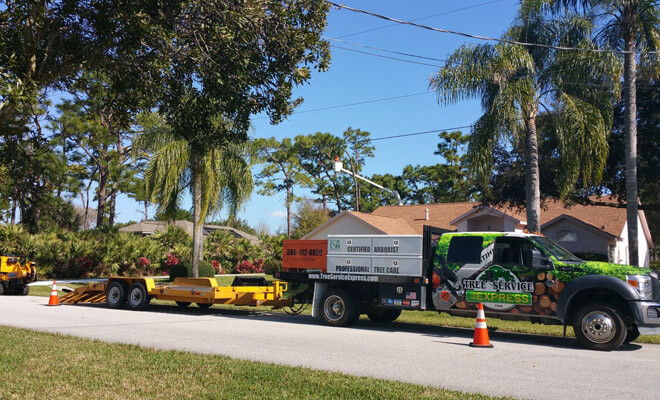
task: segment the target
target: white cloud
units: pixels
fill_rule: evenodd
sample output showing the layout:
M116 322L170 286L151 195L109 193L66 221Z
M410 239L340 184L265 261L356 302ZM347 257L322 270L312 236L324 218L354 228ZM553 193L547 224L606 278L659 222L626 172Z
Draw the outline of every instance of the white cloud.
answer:
M282 218L286 217L287 214L285 210L276 210L269 213L269 216L275 218Z

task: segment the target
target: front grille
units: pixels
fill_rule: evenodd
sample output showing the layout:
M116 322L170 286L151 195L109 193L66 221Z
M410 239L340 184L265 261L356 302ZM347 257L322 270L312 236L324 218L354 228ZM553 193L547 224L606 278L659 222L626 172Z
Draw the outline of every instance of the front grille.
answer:
M650 319L659 319L660 317L660 308L650 307L647 310L647 318Z
M652 278L653 299L657 302L660 302L660 279L659 275L657 271L652 271L651 270L650 275Z

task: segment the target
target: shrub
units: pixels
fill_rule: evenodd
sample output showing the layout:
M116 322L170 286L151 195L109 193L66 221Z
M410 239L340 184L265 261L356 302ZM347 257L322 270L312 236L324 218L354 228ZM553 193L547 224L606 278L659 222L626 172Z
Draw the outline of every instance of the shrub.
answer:
M193 273L192 262L187 260L175 265L171 267L170 272L170 281L174 280L174 278L179 277L192 277ZM199 273L199 277L215 277L215 268L208 262L200 260L198 271Z
M273 275L273 274L282 270L282 262L278 260L272 259L267 261L264 264L264 271L266 274Z
M244 274L259 273L263 273L263 269L264 259L256 259L251 262L248 260L243 261L238 265L234 268L235 273Z

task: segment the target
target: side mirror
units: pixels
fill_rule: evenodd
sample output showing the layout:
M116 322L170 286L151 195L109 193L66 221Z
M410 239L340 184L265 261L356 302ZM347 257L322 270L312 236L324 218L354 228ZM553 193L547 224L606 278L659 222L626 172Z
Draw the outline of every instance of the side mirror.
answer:
M527 250L526 255L527 267L531 269L535 269L539 270L546 269L552 269L553 265L552 261L545 256L536 248L532 248Z

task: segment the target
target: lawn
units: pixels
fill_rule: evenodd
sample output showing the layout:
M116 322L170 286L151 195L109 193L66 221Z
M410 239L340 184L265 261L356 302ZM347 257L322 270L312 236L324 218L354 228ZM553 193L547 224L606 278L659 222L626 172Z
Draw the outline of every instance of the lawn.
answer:
M76 398L81 399L141 399L145 398L184 399L435 399L491 399L491 397L431 387L308 369L232 359L228 357L149 349L130 345L114 344L62 335L0 326L0 336L11 339L11 345L0 348L0 375L8 384L3 386L1 398L6 399Z
M474 318L454 317L443 313L411 311L404 311L397 321L399 323L410 323L449 327L473 328L475 324ZM507 321L491 318L487 322L489 329L505 332L525 333L542 335L557 336L563 336L563 326L557 325L552 325L534 324L524 321ZM265 311L282 312L282 310L273 310L269 307L237 307L229 305L213 305L215 307L250 310L257 311ZM638 338L635 342L642 343L647 343L660 344L660 335L645 335ZM31 295L40 296L50 296L50 287L43 286L31 287ZM215 277L219 286L231 285L234 277L224 276ZM153 300L153 304L174 304L173 302L164 300ZM567 327L567 336L574 337L573 331L572 327ZM83 285L64 284L74 289L75 288ZM273 280L272 276L267 275L266 278L269 282ZM311 310L307 309L303 314L311 314ZM57 291L60 296L65 293ZM364 315L360 318L367 319Z

